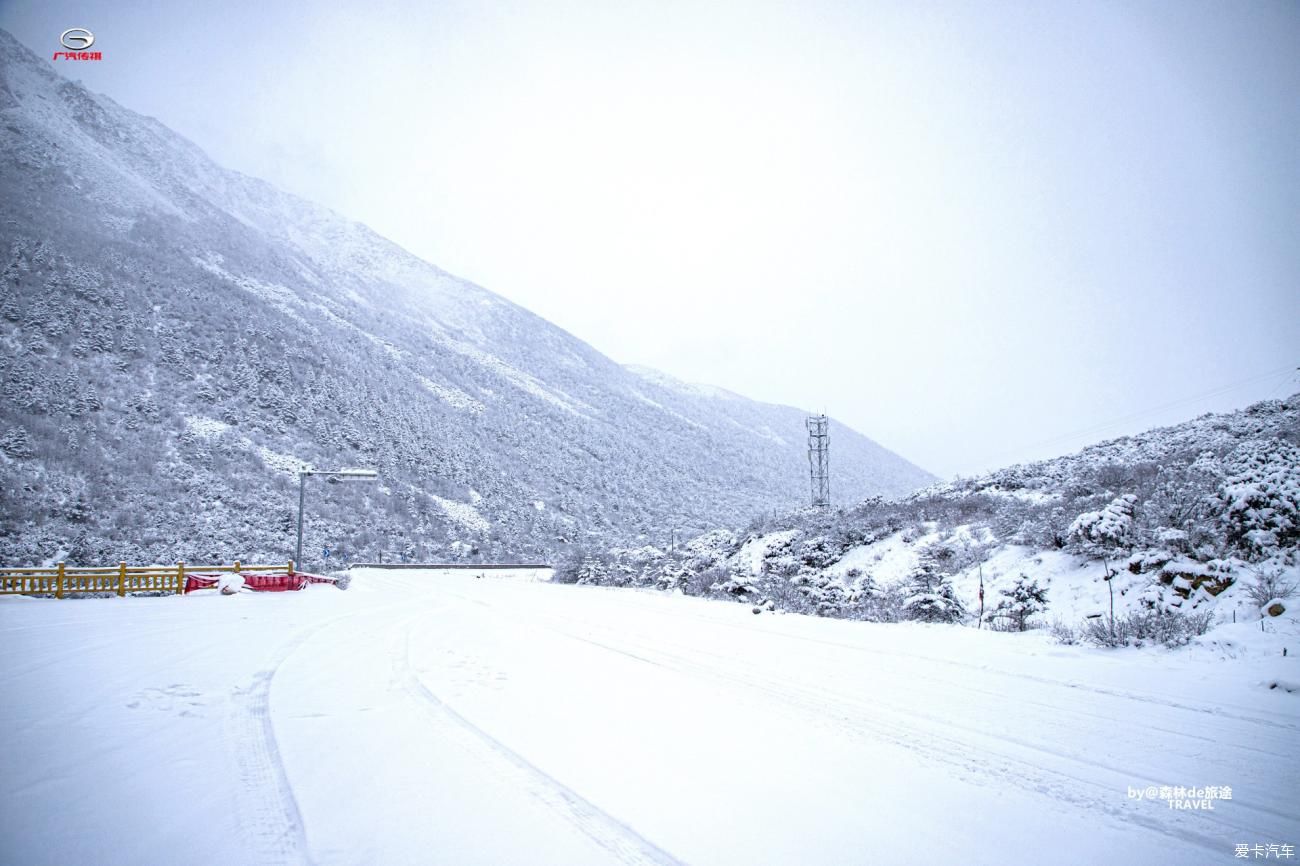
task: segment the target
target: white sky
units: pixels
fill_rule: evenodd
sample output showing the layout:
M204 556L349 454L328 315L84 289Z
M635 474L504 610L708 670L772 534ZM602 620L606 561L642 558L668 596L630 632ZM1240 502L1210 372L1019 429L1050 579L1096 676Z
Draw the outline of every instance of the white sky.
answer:
M68 26L89 27L106 59L58 68L194 140L221 164L258 176L364 222L421 256L533 310L615 358L764 399L827 412L939 475L967 474L1300 389L1300 4L1292 2L1025 3L703 2L371 2L363 4L10 1L0 8L0 25L44 55Z

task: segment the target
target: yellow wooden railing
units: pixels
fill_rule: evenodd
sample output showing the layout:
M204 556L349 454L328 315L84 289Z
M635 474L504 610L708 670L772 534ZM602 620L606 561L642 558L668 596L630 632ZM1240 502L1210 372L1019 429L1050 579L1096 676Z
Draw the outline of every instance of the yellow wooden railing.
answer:
M74 567L59 563L56 567L36 568L0 568L0 595L53 595L59 599L71 594L98 593L115 593L120 596L136 592L170 592L179 594L185 591L187 574L198 574L254 572L295 574L294 564L291 559L287 564L269 565L242 565L238 560L232 565L187 565L180 561L174 566L128 566L124 561L113 567Z

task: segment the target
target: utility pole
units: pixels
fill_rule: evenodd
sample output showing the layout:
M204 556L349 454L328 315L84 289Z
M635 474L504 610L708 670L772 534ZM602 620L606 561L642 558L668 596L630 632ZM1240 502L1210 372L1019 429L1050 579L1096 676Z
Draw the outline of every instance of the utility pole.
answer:
M301 569L302 565L302 546L304 513L305 491L305 482L306 478L310 473L306 471L299 471L300 484L299 497L297 520L297 540L295 557L294 561L296 569Z

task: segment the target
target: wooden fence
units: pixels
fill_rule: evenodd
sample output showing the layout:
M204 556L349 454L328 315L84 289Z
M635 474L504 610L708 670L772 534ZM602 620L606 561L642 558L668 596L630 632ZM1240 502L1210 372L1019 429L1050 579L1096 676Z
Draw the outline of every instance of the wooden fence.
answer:
M291 559L287 564L271 565L242 565L237 561L232 565L187 565L181 561L174 566L129 566L124 562L112 567L72 567L60 562L56 567L38 568L0 568L0 595L52 595L60 599L70 594L113 593L119 596L139 592L183 594L186 590L187 576L197 574L256 572L260 574L295 574L294 564Z

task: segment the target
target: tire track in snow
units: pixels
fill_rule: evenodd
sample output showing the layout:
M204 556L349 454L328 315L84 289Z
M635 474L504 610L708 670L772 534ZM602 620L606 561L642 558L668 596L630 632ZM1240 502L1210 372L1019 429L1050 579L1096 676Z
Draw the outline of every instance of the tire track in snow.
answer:
M251 684L233 695L227 729L228 742L235 755L242 795L238 801L240 824L260 863L277 866L293 866L311 863L301 815L282 763L269 712L269 691L278 664L254 675Z
M1064 689L1085 691L1129 701L1134 701L1209 715L1217 719L1229 719L1291 732L1300 732L1300 726L1295 723L1242 714L1239 710L1227 709L1219 705L1204 706L1178 700L1056 679L1034 674L1008 671L989 666L964 662L950 658L898 651L884 650L848 643L727 622L694 614L683 614L705 623L737 630L750 634L759 633L785 639L835 647L851 651L892 658L904 658L1009 678L1024 680ZM661 616L671 616L661 610L646 605L645 610Z
M994 780L1092 812L1100 812L1117 821L1138 826L1184 842L1190 842L1217 854L1223 852L1224 840L1126 811L1113 804L1123 787L1107 784L1089 777L1047 767L1004 753L988 756L968 742L930 730L922 732L914 725L882 719L811 689L794 684L723 672L691 660L615 647L555 629L565 636L657 667L758 692L767 699L793 710L797 719L858 739L886 742L958 771L958 776L971 783L983 786ZM980 735L1040 751L1045 750L1009 737L984 732ZM1052 757L1073 760L1080 764L1110 771L1105 765L1051 751ZM934 718L919 714L902 712L892 708L874 708L931 722ZM1084 795L1079 786L1098 789L1094 796Z
M510 787L525 791L570 823L619 862L633 866L682 866L682 862L539 768L463 716L429 689L410 664L410 641L413 624L417 617L407 619L392 647L393 668L395 676L409 694L422 705L442 736L472 755L481 756L484 768L489 769Z
M254 674L249 684L233 693L226 721L226 745L232 751L243 796L238 797L239 828L243 831L260 863L270 866L296 866L313 863L306 837L303 819L283 764L270 713L270 691L274 677L288 659L315 635L343 619L357 615L351 612L315 624L296 633L273 651L263 669Z
M1114 701L1149 703L1163 708L1195 713L1209 726L1209 733L1149 724L1144 729L1221 748L1226 745L1244 752L1250 752L1272 759L1278 754L1290 750L1293 740L1289 733L1300 729L1292 724L1225 712L1216 706L1203 707L1170 701L1119 690L1090 686L1029 674L1021 674L944 658L899 652L897 657L1029 681L1066 690L1070 693L1091 692ZM946 690L958 690L988 698L1001 698L1003 693L934 674L910 670L906 681L896 680L889 685L892 690L905 689L923 699L926 695L911 685L924 680ZM1261 725L1278 738L1259 746L1236 743L1223 744L1221 738L1212 735L1226 719ZM1018 704L1076 716L1086 716L1114 725L1123 724L1129 716L1106 713L1048 702L1045 693L1037 698L1019 697ZM629 635L619 628L569 614L528 609L527 616L580 627L585 631L600 630L612 635L618 640L627 640ZM765 629L756 630L730 623L717 623L743 632L750 636L761 634L788 638L891 658L896 656L888 652L834 641L786 634ZM727 663L734 661L734 657L693 646L681 648L695 657L706 655ZM519 619L521 611L505 605L498 605ZM716 621L692 614L693 618L711 625ZM647 644L643 645L662 651L661 644ZM457 596L479 604L486 604L476 599Z
M991 778L1093 812L1100 812L1119 822L1137 826L1220 853L1225 841L1189 827L1125 809L1121 795L1126 785L1140 780L1136 773L1005 734L974 728L903 707L876 703L867 708L836 693L804 684L700 663L695 649L686 649L690 656L643 644L611 645L557 626L538 623L539 618L591 625L572 616L515 611L505 604L492 606L522 622L660 668L755 691L795 712L799 718L859 739L882 740L958 770L967 781L986 786ZM959 737L963 734L1031 750L1066 763L1066 768L1048 767L1005 752L991 752ZM1238 834L1259 835L1260 827L1247 827L1209 812L1198 812L1196 819ZM1234 798L1234 808L1291 822L1293 816ZM1087 769L1121 777L1118 782L1101 778ZM1188 813L1173 813L1184 822ZM625 634L616 641L626 644ZM919 721L927 730L917 730ZM881 718L882 712L895 720Z
M868 707L841 692L818 688L802 681L787 680L771 693L781 697L784 690L819 696L827 705L848 708L851 712L876 714L881 711L921 722L937 728L1035 751L1052 759L1094 768L1114 775L1117 788L1105 787L1092 780L1071 776L1081 782L1097 785L1107 794L1139 781L1163 786L1169 779L1146 776L1133 768L1116 766L1099 759L1086 757L1039 742L966 724L919 710L910 705L884 701L877 696ZM1196 714L1210 714L1209 723L1221 723L1226 718L1241 722L1259 724L1265 728L1292 729L1290 725L1253 717L1219 712L1215 709L1157 699L1149 700L1144 696L1125 691L1083 686L1083 690L1102 695L1110 699L1133 701ZM708 656L735 669L737 658L696 647L679 646L677 654L657 644L647 643L642 634L641 641L630 644L642 652L666 656L694 669L697 674L719 676L718 668L697 663L700 656ZM1142 729L1204 742L1218 747L1220 753L1226 747L1258 753L1273 761L1290 750L1289 740L1270 742L1266 748L1256 748L1184 731L1143 723ZM983 666L914 654L899 654L920 661L929 661L1074 689L1078 684L1032 675L1020 675ZM1265 816L1294 824L1296 819L1292 812L1278 809L1243 798L1239 795L1232 800L1232 809L1255 813L1263 821ZM1057 711L1063 718L1087 715L1117 724L1135 716L1111 717L1033 700L1021 702ZM958 689L976 694L995 695L987 690L942 678L911 671L908 679L928 681L947 689ZM629 635L603 624L595 624L567 615L551 613L550 618L604 631L617 643L630 641ZM741 672L731 676L754 687L767 688L775 681L770 674L758 679L742 667ZM1205 820L1249 835L1259 829L1241 827L1211 813L1198 812ZM812 642L853 649L852 645L799 637ZM926 696L921 690L909 689L918 704L924 705ZM1192 813L1173 812L1174 820L1186 820ZM1040 767L1045 772L1070 775L1054 768ZM889 656L888 652L868 649L872 654ZM588 638L565 632L572 638L583 640ZM1014 756L1005 755L1007 761L1021 761ZM1034 768L1042 765L1028 763Z
M905 680L895 677L887 684L891 694L898 694L904 690L922 700L927 696L925 691L914 687L917 682L931 683L942 689L961 691L984 698L1005 699L1006 693L935 675L909 670ZM1228 746L1237 750L1254 753L1270 759L1290 748L1289 741L1270 742L1264 748L1240 743L1224 743L1220 738L1196 731L1145 723L1144 730L1158 732L1167 736L1196 741L1217 748ZM1032 707L1058 714L1068 714L1072 717L1088 717L1110 725L1123 725L1129 717L1080 708L1075 705L1065 706L1036 698L1022 695L1016 697L1017 708ZM583 626L586 630L600 630L626 640L627 634L603 624L595 623L564 615L552 613L544 615L556 620ZM694 657L707 656L732 664L736 657L692 646L689 651ZM1115 700L1139 699L1108 692L1105 697ZM1002 674L991 668L979 668L982 672ZM1074 684L1059 682L1059 686L1074 689ZM1211 724L1222 719L1217 713L1216 718L1204 720ZM908 656L914 660L925 661L926 656ZM641 645L661 650L661 645L646 645L643 640ZM832 644L847 649L853 649L850 645ZM1185 712L1190 711L1186 708L1167 707Z

